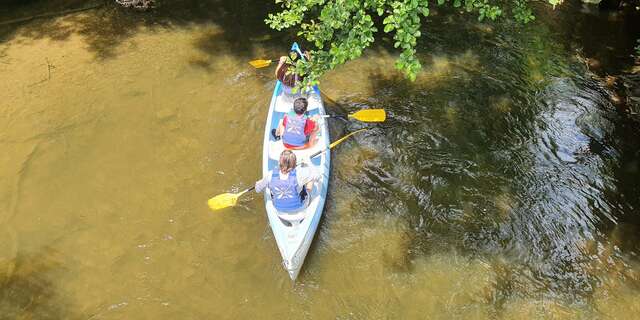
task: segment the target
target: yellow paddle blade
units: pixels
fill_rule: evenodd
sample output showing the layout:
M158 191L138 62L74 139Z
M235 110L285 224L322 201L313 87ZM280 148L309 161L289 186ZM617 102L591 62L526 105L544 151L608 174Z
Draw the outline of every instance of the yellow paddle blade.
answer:
M353 118L360 121L367 122L384 122L386 119L386 113L384 109L364 109L349 115L349 118Z
M359 132L367 130L367 128L363 128L365 129L360 129L350 133L339 139L330 144L329 150L330 149L334 147L342 142L351 136Z
M240 193L226 193L218 195L208 200L209 207L213 210L217 210L233 206L235 206L240 195L242 195L244 192Z
M274 61L272 60L253 60L249 62L249 64L256 68L261 68L269 66Z

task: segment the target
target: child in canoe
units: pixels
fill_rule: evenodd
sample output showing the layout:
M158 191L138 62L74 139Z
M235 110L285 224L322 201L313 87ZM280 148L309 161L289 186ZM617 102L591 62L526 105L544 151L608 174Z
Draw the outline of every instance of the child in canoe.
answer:
M277 139L282 138L285 148L290 149L303 149L313 144L312 138L315 136L315 133L318 129L316 122L318 118L317 116L310 118L306 116L308 102L306 98L299 98L294 101L293 107L293 111L286 114L280 121L276 130L271 132Z
M255 183L255 190L258 194L268 187L271 193L272 199L274 206L279 212L288 213L296 212L306 207L309 199L308 195L312 190L314 181L319 177L312 175L309 171L304 168L296 168L296 156L291 150L285 150L280 154L279 164L279 168L271 171L260 180Z

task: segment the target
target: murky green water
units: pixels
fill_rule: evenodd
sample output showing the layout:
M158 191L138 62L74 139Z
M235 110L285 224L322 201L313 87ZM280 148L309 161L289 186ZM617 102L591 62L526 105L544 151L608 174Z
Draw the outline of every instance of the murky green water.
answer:
M331 319L425 318L434 319L609 318L628 319L640 312L639 183L638 126L615 111L603 89L576 56L575 35L567 30L571 20L588 21L584 16L541 10L538 22L524 27L508 22L481 25L471 17L453 17L435 12L420 46L424 70L415 83L407 82L393 71L393 51L382 44L323 79L323 90L343 106L329 109L336 113L371 107L387 109L389 121L342 145L334 152L332 177L325 215L298 282L293 285L280 265L280 258L266 218L261 196L250 195L236 208L212 214L205 202L211 196L248 185L259 176L262 131L273 84L272 70L252 70L247 60L274 57L287 48L291 35L271 33L261 23L268 8L248 1L217 2L177 1L146 15L110 6L58 18L0 27L0 319L139 319L237 318ZM332 125L333 137L364 125L337 121ZM36 6L0 11L4 19L38 11Z

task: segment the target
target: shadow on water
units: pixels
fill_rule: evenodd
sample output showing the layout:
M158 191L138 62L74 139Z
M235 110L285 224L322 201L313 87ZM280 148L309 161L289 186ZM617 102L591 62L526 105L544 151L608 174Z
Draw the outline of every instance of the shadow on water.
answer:
M63 266L63 256L58 252L49 249L45 249L36 254L28 256L20 255L6 265L0 278L0 319L73 319L74 317L69 310L69 305L55 288L54 281L60 281L57 277L64 273Z
M490 262L496 277L495 304L499 311L509 299L551 297L570 304L581 304L601 293L603 281L619 281L636 272L624 262L637 262L638 200L638 144L627 140L638 135L637 127L620 122L603 88L586 74L587 70L560 41L548 41L556 35L542 25L526 26L526 37L511 30L509 24L494 26L468 23L455 32L430 32L439 36L430 38L431 54L421 58L424 70L415 82L405 81L401 75L380 71L369 75L372 97L364 98L373 107L387 109L390 118L383 129L357 138L363 149L375 149L376 156L357 158L362 170L340 178L357 197L353 206L364 216L377 213L405 218L409 226L405 251L408 266L395 269L409 271L419 257L454 251ZM465 50L456 39L469 32L469 28L490 29L478 38L483 45L468 45ZM616 262L607 266L607 256ZM639 283L634 275L632 287Z
M637 213L640 206L640 160L640 132L637 120L631 119L623 114L614 113L609 115L610 127L603 139L603 143L596 144L593 149L600 150L601 153L613 153L617 160L612 167L612 173L616 183L606 193L607 202L612 204L610 208L611 213L615 218L615 223L611 222L602 226L611 233L611 240L622 252L640 254L640 217Z
M625 6L617 10L603 10L595 4L590 4L577 1L569 1L558 7L557 12L540 11L539 16L549 22L562 36L564 42L575 50L589 59L587 62L592 69L607 74L618 74L633 64L633 55L640 29L640 11L635 9L633 5Z
M6 42L17 37L62 41L66 40L74 33L80 34L88 45L88 50L94 53L97 59L108 59L116 56L118 46L134 36L143 29L157 31L175 28L187 28L197 26L214 26L221 29L214 32L205 32L193 45L206 54L213 56L223 53L232 54L246 59L255 57L255 44L272 49L277 52L282 50L282 38L274 37L272 32L263 24L266 14L275 10L274 4L268 1L213 1L181 0L177 1L162 1L154 10L142 11L121 7L110 0L98 8L91 10L91 14L72 14L61 19L37 19L26 22L0 26L0 38ZM70 8L89 7L101 4L99 0L88 6L77 1L56 1L52 4L45 1L34 0L24 4L11 4L7 13L0 15L0 20L8 20L31 15L39 15L43 13L64 11ZM210 67L210 62L204 61L199 64L206 68ZM279 37L286 37L287 33L279 33Z

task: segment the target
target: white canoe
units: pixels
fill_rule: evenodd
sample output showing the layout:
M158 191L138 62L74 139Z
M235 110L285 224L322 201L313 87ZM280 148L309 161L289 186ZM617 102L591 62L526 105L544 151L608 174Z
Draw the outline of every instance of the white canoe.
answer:
M316 182L310 195L309 205L303 210L294 214L280 214L274 207L269 188L265 189L264 196L268 219L281 255L283 259L283 265L292 280L296 279L300 271L316 231L323 212L328 186L330 171L330 152L327 151L309 160L310 155L317 151L329 148L330 141L326 118L322 118L318 122L319 129L317 143L306 150L292 150L296 155L298 162L298 170L309 170L319 175L320 179ZM271 134L271 130L277 127L279 120L293 108L293 100L286 97L282 92L282 85L279 80L275 87L270 105L265 129L263 147L263 175L267 175L272 170L278 170L278 163L280 154L284 148L281 140L275 141ZM314 88L314 92L307 97L309 103L308 112L309 116L326 114L319 92L318 88Z

